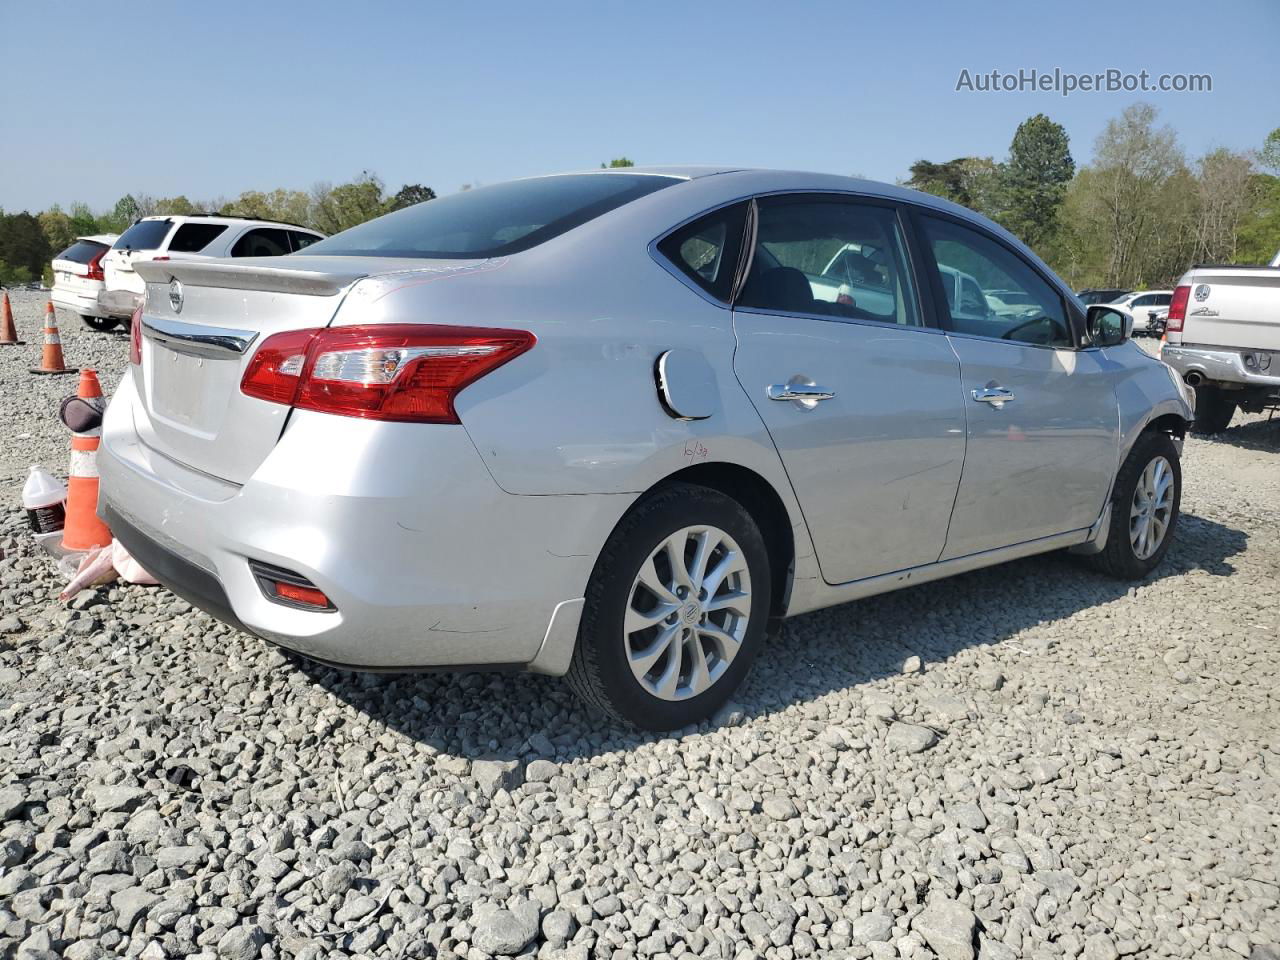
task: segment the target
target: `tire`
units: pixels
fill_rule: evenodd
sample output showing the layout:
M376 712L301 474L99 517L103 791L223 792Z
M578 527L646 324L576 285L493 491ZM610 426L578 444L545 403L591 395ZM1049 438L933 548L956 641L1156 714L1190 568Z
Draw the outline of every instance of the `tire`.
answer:
M1196 403L1195 416L1191 428L1196 434L1209 435L1218 433L1226 429L1235 413L1237 405L1227 392L1215 387L1200 386L1195 388Z
M81 318L85 326L92 330L99 332L107 332L114 329L118 326L120 321L115 318L107 317L100 317L82 316Z
M567 680L582 699L617 719L646 730L667 731L693 724L714 714L742 683L765 637L771 606L771 574L767 548L757 524L741 504L715 490L677 482L640 501L617 525L598 558L589 583L577 642ZM696 587L706 582L719 609L703 612L696 591L681 597L681 576L673 562L673 545L685 555L680 568L690 575L686 582ZM708 553L702 567L705 577L696 576L701 551ZM640 583L642 567L657 591ZM734 571L714 580L717 569Z
M1093 558L1094 564L1101 572L1120 580L1136 580L1145 577L1160 563L1169 549L1176 531L1180 511L1181 473L1177 448L1166 433L1148 432L1141 435L1118 474L1112 495L1110 524L1105 548ZM1157 543L1143 542L1140 536L1135 542L1135 530L1142 527L1142 518L1134 513L1153 498L1145 494L1151 488L1149 468L1160 461L1164 462L1172 481L1163 513L1164 521ZM1158 529L1156 520L1163 514L1158 504L1164 499L1159 497L1151 522ZM1143 496L1139 496L1139 484L1143 484ZM1159 477L1159 468L1155 465L1155 474Z

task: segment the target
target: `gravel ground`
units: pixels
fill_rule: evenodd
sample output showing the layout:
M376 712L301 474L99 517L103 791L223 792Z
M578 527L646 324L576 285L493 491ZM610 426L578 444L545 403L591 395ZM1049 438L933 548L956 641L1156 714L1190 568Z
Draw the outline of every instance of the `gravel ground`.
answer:
M557 680L526 676L357 676L304 664L215 622L159 589L109 586L60 606L55 567L32 550L16 500L28 462L63 471L69 442L54 413L75 379L29 377L35 344L0 352L0 692L0 955L26 957L429 957L433 956L974 958L1280 957L1278 662L1280 651L1280 420L1242 419L1217 441L1186 444L1184 515L1177 542L1158 575L1134 587L1114 584L1067 557L1037 558L797 618L768 649L733 709L676 737L642 736L586 713ZM124 337L93 334L62 318L68 363L95 363L109 385L127 358ZM13 302L23 335L37 342L39 295L18 293Z

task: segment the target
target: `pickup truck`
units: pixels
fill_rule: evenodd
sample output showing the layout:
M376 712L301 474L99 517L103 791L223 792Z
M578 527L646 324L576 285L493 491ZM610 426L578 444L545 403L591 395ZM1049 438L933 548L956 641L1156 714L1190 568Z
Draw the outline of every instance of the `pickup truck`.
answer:
M1280 251L1267 266L1196 264L1179 280L1170 304L1160 357L1196 391L1194 431L1210 435L1226 429L1237 409L1253 412L1280 408Z

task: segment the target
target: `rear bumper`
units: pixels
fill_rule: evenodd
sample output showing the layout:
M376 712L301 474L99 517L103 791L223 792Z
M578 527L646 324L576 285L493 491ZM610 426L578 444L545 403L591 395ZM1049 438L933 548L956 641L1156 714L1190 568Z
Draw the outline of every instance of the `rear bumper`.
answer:
M1229 348L1174 345L1166 343L1161 349L1160 358L1175 370L1185 379L1189 373L1197 373L1206 380L1217 383L1228 383L1246 386L1280 387L1280 351L1256 351ZM1260 353L1269 355L1269 365L1261 370L1257 361L1252 366L1245 361L1247 356L1256 356Z
M280 442L242 487L193 471L148 448L138 437L133 418L144 416L128 375L107 410L98 460L101 480L99 511L121 541L163 585L220 620L317 660L356 668L379 669L522 665L547 672L564 672L569 652L544 649L550 642L571 648L576 625L562 622L566 602L582 597L598 549L612 526L612 511L626 508L620 497L526 497L507 494L494 483L462 427L379 423L294 411ZM268 600L249 567L251 559L297 572L322 589L338 609L328 612L299 609ZM593 550L582 545L599 536Z
M94 317L107 315L99 303L99 293L82 293L68 290L61 288L55 284L50 293L50 299L55 307L84 316Z
M142 302L143 295L129 290L118 289L109 291L105 290L98 295L97 302L98 311L101 315L119 318L129 318Z

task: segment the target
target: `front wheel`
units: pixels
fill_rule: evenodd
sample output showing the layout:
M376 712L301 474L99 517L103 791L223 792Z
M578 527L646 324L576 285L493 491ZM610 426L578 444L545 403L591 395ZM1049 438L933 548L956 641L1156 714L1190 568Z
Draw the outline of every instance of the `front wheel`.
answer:
M1134 580L1144 577L1159 564L1170 547L1179 517L1181 486L1180 462L1176 446L1167 434L1151 432L1141 435L1117 476L1111 502L1111 515L1106 546L1093 560L1101 571L1119 579Z
M82 316L82 320L86 327L97 332L107 332L117 327L120 321L115 318L107 317Z
M726 702L745 677L764 638L771 605L771 579L767 549L757 524L741 504L717 491L689 484L674 484L641 501L618 525L603 549L592 574L568 681L582 698L616 718L645 729L662 731L680 728L708 717Z

